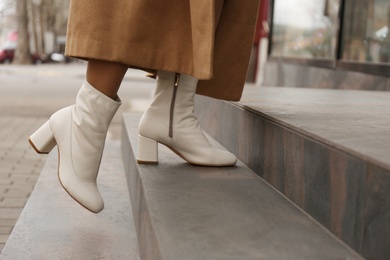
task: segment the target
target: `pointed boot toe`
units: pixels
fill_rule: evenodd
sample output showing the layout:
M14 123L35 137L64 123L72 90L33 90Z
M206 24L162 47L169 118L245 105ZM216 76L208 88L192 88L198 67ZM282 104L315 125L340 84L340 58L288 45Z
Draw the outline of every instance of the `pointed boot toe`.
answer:
M76 201L85 208L94 213L97 213L103 210L104 206L104 202L100 192L99 191L96 182L92 181L87 181L79 179L77 176L73 175L68 172L62 175L60 171L59 175L59 179L62 186L69 195Z

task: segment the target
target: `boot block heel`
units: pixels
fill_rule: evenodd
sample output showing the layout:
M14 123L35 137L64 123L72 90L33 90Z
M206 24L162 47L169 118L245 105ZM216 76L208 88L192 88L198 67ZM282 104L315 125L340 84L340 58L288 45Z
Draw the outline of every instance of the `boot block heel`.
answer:
M49 121L48 121L43 125L34 133L30 136L29 141L29 142L36 152L40 154L47 154L56 146L56 142L54 137L50 128Z
M158 145L157 141L138 135L138 140L139 140L138 144L138 148L137 163L140 164L157 164L158 162Z

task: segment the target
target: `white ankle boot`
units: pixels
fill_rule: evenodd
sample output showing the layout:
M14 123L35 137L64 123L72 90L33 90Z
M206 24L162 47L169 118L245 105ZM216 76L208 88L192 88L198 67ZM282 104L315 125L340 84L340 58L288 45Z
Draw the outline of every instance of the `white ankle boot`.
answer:
M236 156L227 151L213 148L205 136L194 113L194 97L198 80L194 77L167 72L158 71L157 86L154 98L150 106L144 114L141 119L139 127L139 141L137 161L142 164L156 164L158 161L158 143L165 145L189 163L197 165L208 166L230 166L236 164Z
M47 122L32 135L29 140L31 144L38 153L48 153L56 144L58 145L59 161L58 174L60 182L69 195L87 209L95 213L100 212L104 207L104 203L97 186L96 180L99 168L107 131L113 117L121 103L118 97L116 101L101 93L86 82L82 86L77 96L75 105L64 108L53 114Z

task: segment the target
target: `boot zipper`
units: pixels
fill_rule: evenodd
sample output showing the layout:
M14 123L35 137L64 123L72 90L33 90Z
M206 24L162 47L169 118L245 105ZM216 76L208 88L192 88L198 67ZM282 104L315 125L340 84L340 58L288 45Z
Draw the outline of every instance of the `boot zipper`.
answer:
M175 73L175 79L173 89L173 94L171 102L170 111L169 128L169 137L172 138L173 138L173 125L174 109L176 97L178 85L179 85L180 78L180 74L179 73Z

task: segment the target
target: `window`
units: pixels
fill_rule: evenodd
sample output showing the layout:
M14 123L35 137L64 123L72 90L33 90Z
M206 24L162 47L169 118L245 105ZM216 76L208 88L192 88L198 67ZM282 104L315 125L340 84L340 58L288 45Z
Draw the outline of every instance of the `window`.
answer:
M390 62L390 37L389 33L390 23L390 0L345 0L345 10L343 22L344 25L342 35L342 60L349 61L374 63L381 64Z
M274 0L273 11L272 45L271 56L278 57L314 59L321 59L336 60L339 21L338 16L340 4L340 0Z

